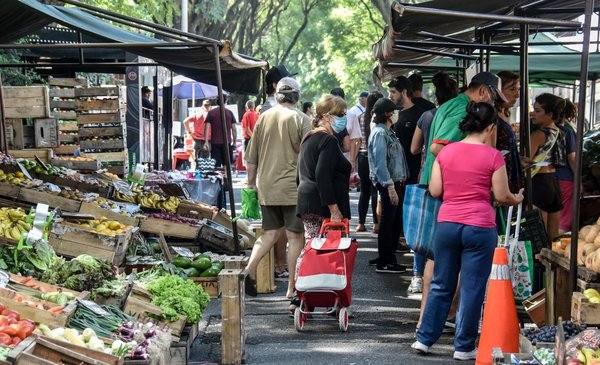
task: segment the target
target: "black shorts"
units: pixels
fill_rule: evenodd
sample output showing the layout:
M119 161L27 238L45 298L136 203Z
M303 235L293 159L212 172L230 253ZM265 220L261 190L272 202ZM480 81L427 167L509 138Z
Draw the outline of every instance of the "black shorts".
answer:
M559 182L555 173L537 173L532 179L532 203L537 207L546 212L551 213L559 212L563 207L562 202Z

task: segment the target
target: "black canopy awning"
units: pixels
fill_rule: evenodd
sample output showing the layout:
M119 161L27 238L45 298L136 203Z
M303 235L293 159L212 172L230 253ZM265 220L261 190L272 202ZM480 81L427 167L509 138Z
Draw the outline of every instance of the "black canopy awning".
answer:
M80 8L45 5L35 0L2 0L0 4L0 43L13 42L33 33L38 32L45 26L54 22L75 30L105 43L114 43L114 49L126 49L131 53L152 59L173 71L199 81L211 84L217 84L215 69L215 45L218 46L223 88L230 91L257 94L261 86L262 72L267 67L267 63L233 52L228 41L219 41L205 38L206 41L198 41L179 46L169 42L169 46L156 46L156 43L167 43L166 41L150 37L118 27ZM126 44L134 44L139 46L125 48Z

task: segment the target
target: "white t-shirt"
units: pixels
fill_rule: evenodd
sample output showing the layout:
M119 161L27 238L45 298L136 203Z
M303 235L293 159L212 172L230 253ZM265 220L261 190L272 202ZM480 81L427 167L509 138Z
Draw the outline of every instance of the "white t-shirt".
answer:
M347 124L346 126L350 139L362 139L362 132L360 126L359 118L364 112L365 108L358 104L348 110L346 114L347 118Z

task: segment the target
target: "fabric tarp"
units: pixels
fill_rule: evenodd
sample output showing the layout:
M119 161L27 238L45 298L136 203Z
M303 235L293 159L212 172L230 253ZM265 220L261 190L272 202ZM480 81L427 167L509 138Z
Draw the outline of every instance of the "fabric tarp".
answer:
M391 67L385 67L390 63L395 63L425 65L430 64L441 56L432 54L392 48L397 40L427 40L427 38L416 34L421 31L425 31L463 40L474 41L475 33L475 28L490 25L490 21L457 17L451 17L444 15L422 15L408 12L401 14L395 9L400 9L398 2L394 1L391 7L391 26L387 27L382 37L373 47L373 55L379 62L379 67L375 71L375 76L382 80L388 80L398 75L404 74L411 69ZM514 6L522 6L535 1L533 0L502 0L468 1L458 2L454 0L433 0L419 3L416 7L420 7L486 14L513 15ZM582 7L583 0L549 0L544 2L543 7ZM518 38L518 26L511 24L515 31L509 34L504 34L494 37L495 41L501 40L506 41ZM576 17L576 15L554 14L548 14L543 17L564 20ZM453 48L431 47L430 50L435 51L453 52ZM454 59L450 66L456 66Z
M39 30L44 26L50 23L55 22L107 42L117 42L114 47L119 49L119 43L158 43L163 41L114 26L78 8L45 5L35 0L2 0L0 4L0 43L6 43L16 41L26 35ZM156 47L127 47L127 51L142 56L152 59L175 72L208 84L217 84L215 69L215 57L212 45L202 44L198 46ZM262 72L267 66L266 62L251 60L232 52L229 42L225 41L219 45L221 73L224 89L242 93L258 93L261 85Z

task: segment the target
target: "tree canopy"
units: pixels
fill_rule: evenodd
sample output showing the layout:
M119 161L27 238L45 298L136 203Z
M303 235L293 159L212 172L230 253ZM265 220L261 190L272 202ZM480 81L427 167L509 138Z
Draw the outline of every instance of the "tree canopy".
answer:
M285 64L288 69L298 73L297 77L303 88L303 100L315 100L322 94L337 86L344 88L351 104L360 91L372 89L372 71L376 64L371 55L372 44L380 37L385 23L380 10L388 6L390 0L188 0L188 30L193 33L214 38L231 40L235 51L267 60L270 65ZM81 0L86 3L170 26L181 27L181 0Z

